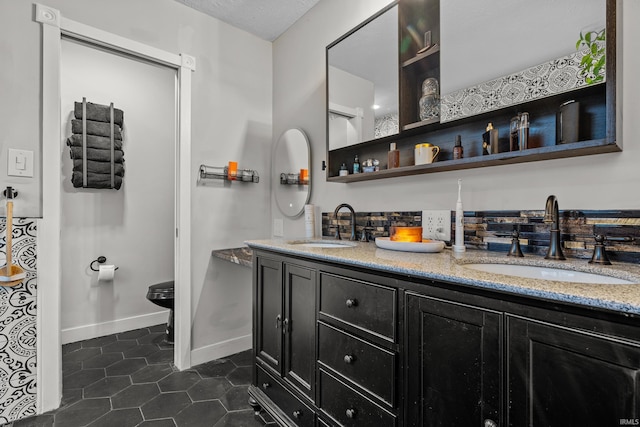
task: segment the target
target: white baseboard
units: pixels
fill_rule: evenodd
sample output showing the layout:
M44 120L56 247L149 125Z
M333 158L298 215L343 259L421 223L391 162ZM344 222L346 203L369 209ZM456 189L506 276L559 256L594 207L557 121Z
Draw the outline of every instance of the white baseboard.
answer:
M65 329L61 330L61 338L62 344L71 343L103 336L161 324L168 322L169 310L163 310L163 311L106 322L94 324L85 325L77 327Z
M247 335L234 338L195 349L191 351L191 362L192 366L198 365L209 361L225 357L240 352L247 350L252 348L252 334Z

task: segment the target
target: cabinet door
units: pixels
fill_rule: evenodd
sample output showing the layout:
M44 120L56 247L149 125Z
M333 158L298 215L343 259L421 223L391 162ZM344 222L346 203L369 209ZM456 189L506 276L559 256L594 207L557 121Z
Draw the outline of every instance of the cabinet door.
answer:
M486 419L500 424L502 313L417 295L408 295L406 301L406 377L408 394L407 399L407 426L436 426L458 427L483 426Z
M313 400L313 386L315 379L315 338L316 306L315 302L316 292L316 276L314 270L293 265L285 264L285 301L286 313L283 323L285 361L284 372L285 378L302 392Z
M283 294L282 263L277 261L263 258L257 258L257 267L256 314L257 318L256 331L256 355L264 362L275 370L278 374L282 374L282 334L281 330L283 323Z
M635 344L576 330L564 328L520 318L508 317L509 359L508 375L509 391L509 425L516 427L525 426L536 427L559 426L598 426L637 425L637 420L640 416L640 344Z

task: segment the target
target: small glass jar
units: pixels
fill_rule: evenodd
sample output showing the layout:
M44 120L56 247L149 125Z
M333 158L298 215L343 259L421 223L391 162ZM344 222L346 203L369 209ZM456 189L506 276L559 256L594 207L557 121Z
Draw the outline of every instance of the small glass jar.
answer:
M424 80L422 86L422 96L419 101L419 112L420 120L429 120L437 118L440 116L439 84L437 79L432 77Z

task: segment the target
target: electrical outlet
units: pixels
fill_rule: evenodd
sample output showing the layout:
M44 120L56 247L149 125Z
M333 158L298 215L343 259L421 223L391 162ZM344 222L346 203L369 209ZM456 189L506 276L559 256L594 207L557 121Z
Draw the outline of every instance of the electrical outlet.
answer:
M274 237L283 237L284 235L284 228L283 219L281 218L276 218L275 220L274 218L273 233Z
M423 239L427 239L442 240L447 242L451 240L451 210L426 210L422 212Z

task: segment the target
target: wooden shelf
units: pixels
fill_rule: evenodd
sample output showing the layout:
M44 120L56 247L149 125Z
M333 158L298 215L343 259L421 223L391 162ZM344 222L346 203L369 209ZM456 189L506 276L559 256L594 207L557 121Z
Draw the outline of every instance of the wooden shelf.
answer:
M326 181L346 183L405 176L474 168L521 163L544 160L575 157L602 153L621 152L620 147L615 143L608 143L603 138L598 140L582 141L574 143L529 149L523 151L509 152L451 160L439 161L434 163L414 166L408 166L368 173L352 174L345 176L328 177Z
M434 117L434 118L417 122L411 123L403 126L403 131L405 131L420 128L436 123L440 123L440 118L438 117Z
M428 50L420 54L418 54L414 57L402 63L402 67L405 68L417 63L439 52L440 50L440 46L438 45L434 45Z

